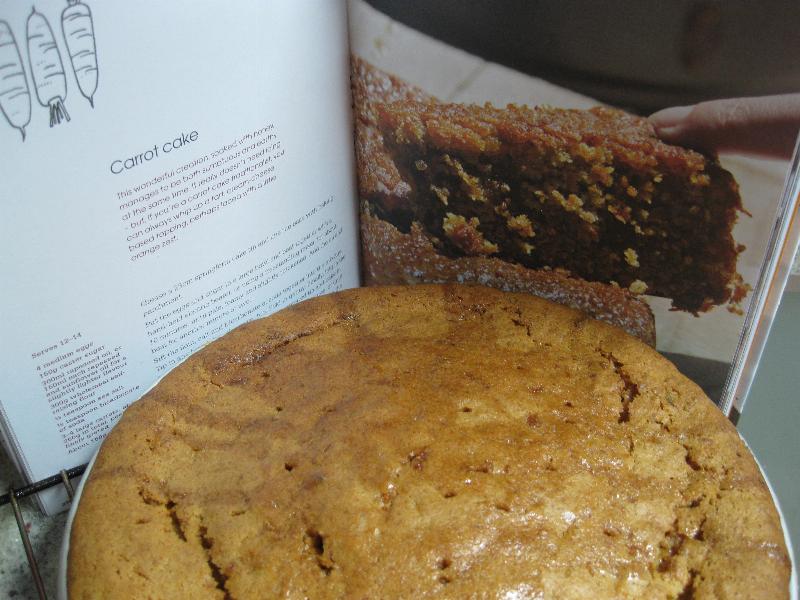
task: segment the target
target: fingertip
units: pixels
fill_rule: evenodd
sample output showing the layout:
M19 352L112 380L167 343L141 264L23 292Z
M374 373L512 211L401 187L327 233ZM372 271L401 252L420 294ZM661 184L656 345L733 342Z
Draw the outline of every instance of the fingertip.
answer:
M681 141L681 134L683 130L680 126L674 125L676 126L670 126L664 127L654 126L655 132L658 137L664 141L669 142Z
M678 106L664 109L652 114L648 118L660 135L667 129L676 127L686 120L694 107L692 106Z

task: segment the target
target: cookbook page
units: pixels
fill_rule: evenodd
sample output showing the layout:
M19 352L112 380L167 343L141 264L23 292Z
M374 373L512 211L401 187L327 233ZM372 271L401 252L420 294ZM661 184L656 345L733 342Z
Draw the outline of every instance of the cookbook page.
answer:
M3 184L0 225L0 275L3 280L0 372L5 383L0 398L4 434L24 475L32 481L87 461L123 410L171 368L201 346L238 325L307 297L359 285L345 5L339 2L242 1L234 4L144 1L120 3L0 0L0 167ZM55 493L45 496L47 510L59 510L65 498Z
M797 197L781 200L791 155L775 158L726 148L718 154L690 142L663 139L647 116L660 109L737 96L772 95L792 83L773 75L792 33L777 31L763 49L770 61L742 50L736 26L747 21L746 9L715 6L699 13L686 3L661 9L656 3L616 3L612 6L513 2L503 11L478 3L402 3L391 0L351 0L349 7L365 283L461 281L532 293L578 308L627 330L664 353L729 415L742 408L744 398L736 393L736 365L759 353L746 350L745 323L759 323L764 304L752 301L771 280L770 259L780 253ZM614 9L631 25L624 36L617 35ZM798 133L790 128L778 134L793 141ZM735 76L724 70L723 59L735 64Z

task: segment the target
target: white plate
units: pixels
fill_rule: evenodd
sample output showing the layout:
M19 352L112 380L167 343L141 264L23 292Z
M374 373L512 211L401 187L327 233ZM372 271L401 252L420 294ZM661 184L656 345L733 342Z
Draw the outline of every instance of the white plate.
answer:
M84 486L88 478L89 473L97 457L99 448L90 460L84 473L75 491L67 517L60 552L57 585L57 600L68 600L67 585L67 569L70 540L72 524L77 510Z
M88 479L88 475L97 457L97 452L88 464L86 470L77 488L67 517L59 562L59 568L57 586L57 600L68 600L67 587L67 565L69 549L69 543L72 524L85 483ZM760 463L756 457L756 462L767 485L771 494L780 518L786 545L791 563L790 592L790 600L800 600L798 596L798 575L791 540L786 522L776 495ZM746 441L740 437L745 444L749 448Z

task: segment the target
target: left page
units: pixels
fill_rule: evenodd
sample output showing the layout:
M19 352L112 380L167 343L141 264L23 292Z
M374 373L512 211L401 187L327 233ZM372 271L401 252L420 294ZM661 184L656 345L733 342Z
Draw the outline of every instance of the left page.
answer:
M198 348L234 327L309 296L358 285L358 258L345 5L339 2L244 1L233 4L146 1L118 3L69 0L42 0L36 3L0 0L0 105L0 168L3 184L0 224L2 293L2 377L5 384L0 400L0 421L8 450L28 480L35 480L87 461L122 411L172 367ZM42 497L48 511L59 510L64 499L56 493Z

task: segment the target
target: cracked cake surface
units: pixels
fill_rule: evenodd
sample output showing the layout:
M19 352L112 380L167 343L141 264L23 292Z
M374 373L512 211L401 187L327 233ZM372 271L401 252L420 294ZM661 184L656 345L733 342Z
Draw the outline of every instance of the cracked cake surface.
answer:
M189 358L128 410L103 444L86 484L72 529L68 571L70 598L492 598L788 598L789 563L778 516L756 465L731 425L697 387L652 349L618 329L589 318L583 313L525 294L511 294L477 286L442 285L356 289L310 300L240 327Z

